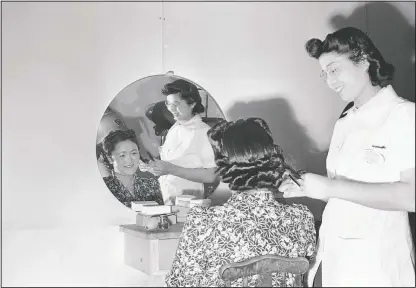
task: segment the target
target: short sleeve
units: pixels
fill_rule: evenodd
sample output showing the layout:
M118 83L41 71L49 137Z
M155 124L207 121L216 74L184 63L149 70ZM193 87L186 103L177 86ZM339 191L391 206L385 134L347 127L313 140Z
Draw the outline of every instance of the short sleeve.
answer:
M206 129L201 129L198 133L197 138L198 136L198 144L200 156L203 168L212 168L216 167L214 152L208 138L207 132L210 128Z
M415 104L412 102L406 102L399 105L392 113L390 120L391 122L390 129L392 129L391 137L392 153L392 159L394 164L400 172L415 167Z

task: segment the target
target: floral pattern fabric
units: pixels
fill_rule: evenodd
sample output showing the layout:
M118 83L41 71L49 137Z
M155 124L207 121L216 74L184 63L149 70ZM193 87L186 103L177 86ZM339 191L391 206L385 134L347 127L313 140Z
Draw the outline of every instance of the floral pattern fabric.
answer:
M287 257L312 257L315 250L316 233L313 215L307 207L299 204L287 205L277 202L271 193L238 192L233 194L229 200L223 205L208 208L204 207L194 207L189 210L182 234L171 269L165 280L165 287L182 287L186 286L201 287L222 287L226 284L219 276L219 270L222 265L233 262L239 262L260 255L272 254ZM274 287L282 287L283 275L274 273L272 283ZM286 284L289 288L294 286L294 275L287 273ZM249 287L255 286L259 276L256 275L248 278ZM232 282L232 286L242 287L242 278Z
M122 184L120 180L114 175L109 176L103 178L106 185L116 198L126 206L130 208L132 201L156 201L158 204L163 205L163 200L160 188L160 185L157 178L153 178L145 177L140 176L136 173L133 180L134 186L134 195L128 190L126 186Z

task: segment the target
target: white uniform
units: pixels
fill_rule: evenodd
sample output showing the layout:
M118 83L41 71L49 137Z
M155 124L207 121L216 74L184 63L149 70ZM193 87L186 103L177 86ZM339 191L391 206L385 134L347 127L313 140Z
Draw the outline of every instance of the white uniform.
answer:
M167 161L175 165L186 168L212 168L216 166L215 162L214 153L208 139L207 132L210 126L203 122L199 115L195 115L194 117L185 123L181 124L177 122L171 127L167 135L164 143L160 150L161 160ZM174 204L171 200L176 196L184 194L192 194L202 198L204 191L204 184L190 181L173 175L164 175L159 178L162 194L165 204L169 205Z
M415 286L415 277L413 255L413 245L407 212L385 211L370 208L340 199L330 199L324 211L320 233L321 244L323 249L322 260L322 286L403 286ZM377 95L358 109L353 106L345 117L338 120L335 127L327 159L327 170L329 178L344 179L372 183L388 183L400 181L400 172L415 167L415 104L398 97L391 85L379 90ZM391 197L395 197L393 190Z

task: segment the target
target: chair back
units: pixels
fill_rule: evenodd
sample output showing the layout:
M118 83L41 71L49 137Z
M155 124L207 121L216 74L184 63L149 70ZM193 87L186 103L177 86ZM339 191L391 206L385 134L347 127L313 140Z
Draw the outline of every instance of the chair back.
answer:
M220 269L220 277L225 283L226 287L231 287L231 282L243 277L243 287L248 287L248 276L260 275L259 280L255 287L272 287L272 273L283 273L283 287L286 287L286 274L290 273L295 275L295 287L303 287L303 276L308 270L309 266L309 262L305 257L290 258L273 255L261 255L240 262L224 264Z

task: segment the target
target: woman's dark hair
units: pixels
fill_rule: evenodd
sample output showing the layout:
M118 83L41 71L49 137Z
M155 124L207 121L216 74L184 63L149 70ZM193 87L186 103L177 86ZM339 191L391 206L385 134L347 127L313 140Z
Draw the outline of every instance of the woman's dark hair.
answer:
M165 104L165 101L161 101L154 103L147 107L145 111L145 114L148 119L152 121L155 125L153 128L155 132L155 135L159 136L164 134L172 127L175 122L175 121L172 114L170 113Z
M201 96L198 91L198 88L193 84L183 79L179 79L167 84L166 84L162 90L162 94L166 96L172 94L179 94L182 99L189 105L193 103L196 103L192 111L193 115L197 114L202 113L206 110L202 104Z
M344 54L349 54L349 59L357 64L364 60L368 61L370 65L369 66L368 72L372 85L384 87L388 85L388 81L393 79L394 69L393 65L385 61L383 57L366 33L354 27L346 27L329 34L328 34L323 42L319 39L315 38L308 40L305 46L307 53L312 57L318 59L322 54L334 52L341 55Z
M126 130L119 130L111 131L104 139L101 145L101 148L107 157L103 157L104 163L108 168L113 169L113 167L111 163L109 163L108 159L111 158L111 155L115 148L117 144L126 140L129 140L136 144L139 147L136 136L134 130L130 129Z
M288 173L292 174L296 178L300 177L299 172L286 163L281 148L274 144L271 132L267 124L263 119L257 118L249 118L245 120L241 119L234 122L228 122L222 119L213 126L208 132L208 136L215 155L215 160L217 167L217 172L223 182L228 183L231 190L242 191L254 189L267 188L273 191L277 190L283 180L287 177Z

